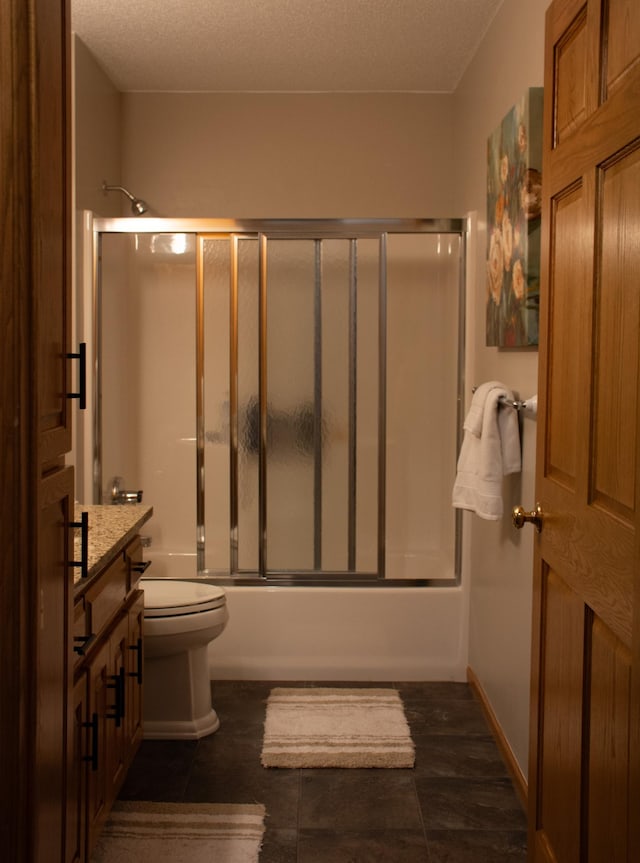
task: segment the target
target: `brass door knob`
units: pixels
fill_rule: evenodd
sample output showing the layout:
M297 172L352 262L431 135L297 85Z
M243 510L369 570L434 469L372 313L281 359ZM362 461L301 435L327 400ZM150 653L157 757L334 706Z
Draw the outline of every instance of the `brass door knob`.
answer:
M513 508L512 513L512 521L515 528L520 529L528 522L533 524L538 532L542 531L543 513L540 503L537 503L535 509L530 512L526 512L521 505Z

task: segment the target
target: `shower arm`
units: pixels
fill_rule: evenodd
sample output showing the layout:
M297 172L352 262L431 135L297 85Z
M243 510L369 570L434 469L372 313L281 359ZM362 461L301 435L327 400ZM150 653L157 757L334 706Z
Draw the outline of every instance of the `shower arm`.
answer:
M148 210L148 206L145 201L136 197L125 188L119 185L110 185L105 181L103 181L102 188L104 193L111 191L119 191L128 197L132 204L132 211L137 215L141 215Z

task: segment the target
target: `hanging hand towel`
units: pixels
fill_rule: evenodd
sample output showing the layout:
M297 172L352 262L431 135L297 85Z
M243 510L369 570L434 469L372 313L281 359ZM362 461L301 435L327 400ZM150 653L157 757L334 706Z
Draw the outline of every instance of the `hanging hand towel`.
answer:
M490 381L478 386L474 392L471 404L463 425L464 431L470 431L475 437L481 437L486 399L491 391L496 388L502 388L504 391L504 385L497 381Z
M513 393L499 382L493 381L479 387L474 395L470 409L464 424L464 436L457 467L457 473L452 496L453 507L471 510L484 519L499 520L503 515L502 480L504 475L517 472L521 469L521 459L517 411L499 406L499 398L503 396L510 401L514 400Z

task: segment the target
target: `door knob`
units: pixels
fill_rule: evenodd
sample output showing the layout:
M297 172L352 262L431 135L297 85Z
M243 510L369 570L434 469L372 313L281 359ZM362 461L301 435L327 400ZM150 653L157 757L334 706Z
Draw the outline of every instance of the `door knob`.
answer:
M543 511L539 502L532 512L526 512L521 505L513 508L512 513L512 520L513 524L516 529L521 529L525 523L529 522L533 524L538 532L542 531Z

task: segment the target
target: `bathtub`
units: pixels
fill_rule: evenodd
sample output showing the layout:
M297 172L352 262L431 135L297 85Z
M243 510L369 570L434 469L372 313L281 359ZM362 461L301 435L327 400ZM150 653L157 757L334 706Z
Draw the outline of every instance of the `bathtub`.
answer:
M211 679L284 680L433 681L437 680L466 681L467 655L467 592L462 586L440 587L360 587L248 586L224 585L229 613L229 622L225 631L208 649ZM171 553L149 548L150 577L196 578L195 553Z

